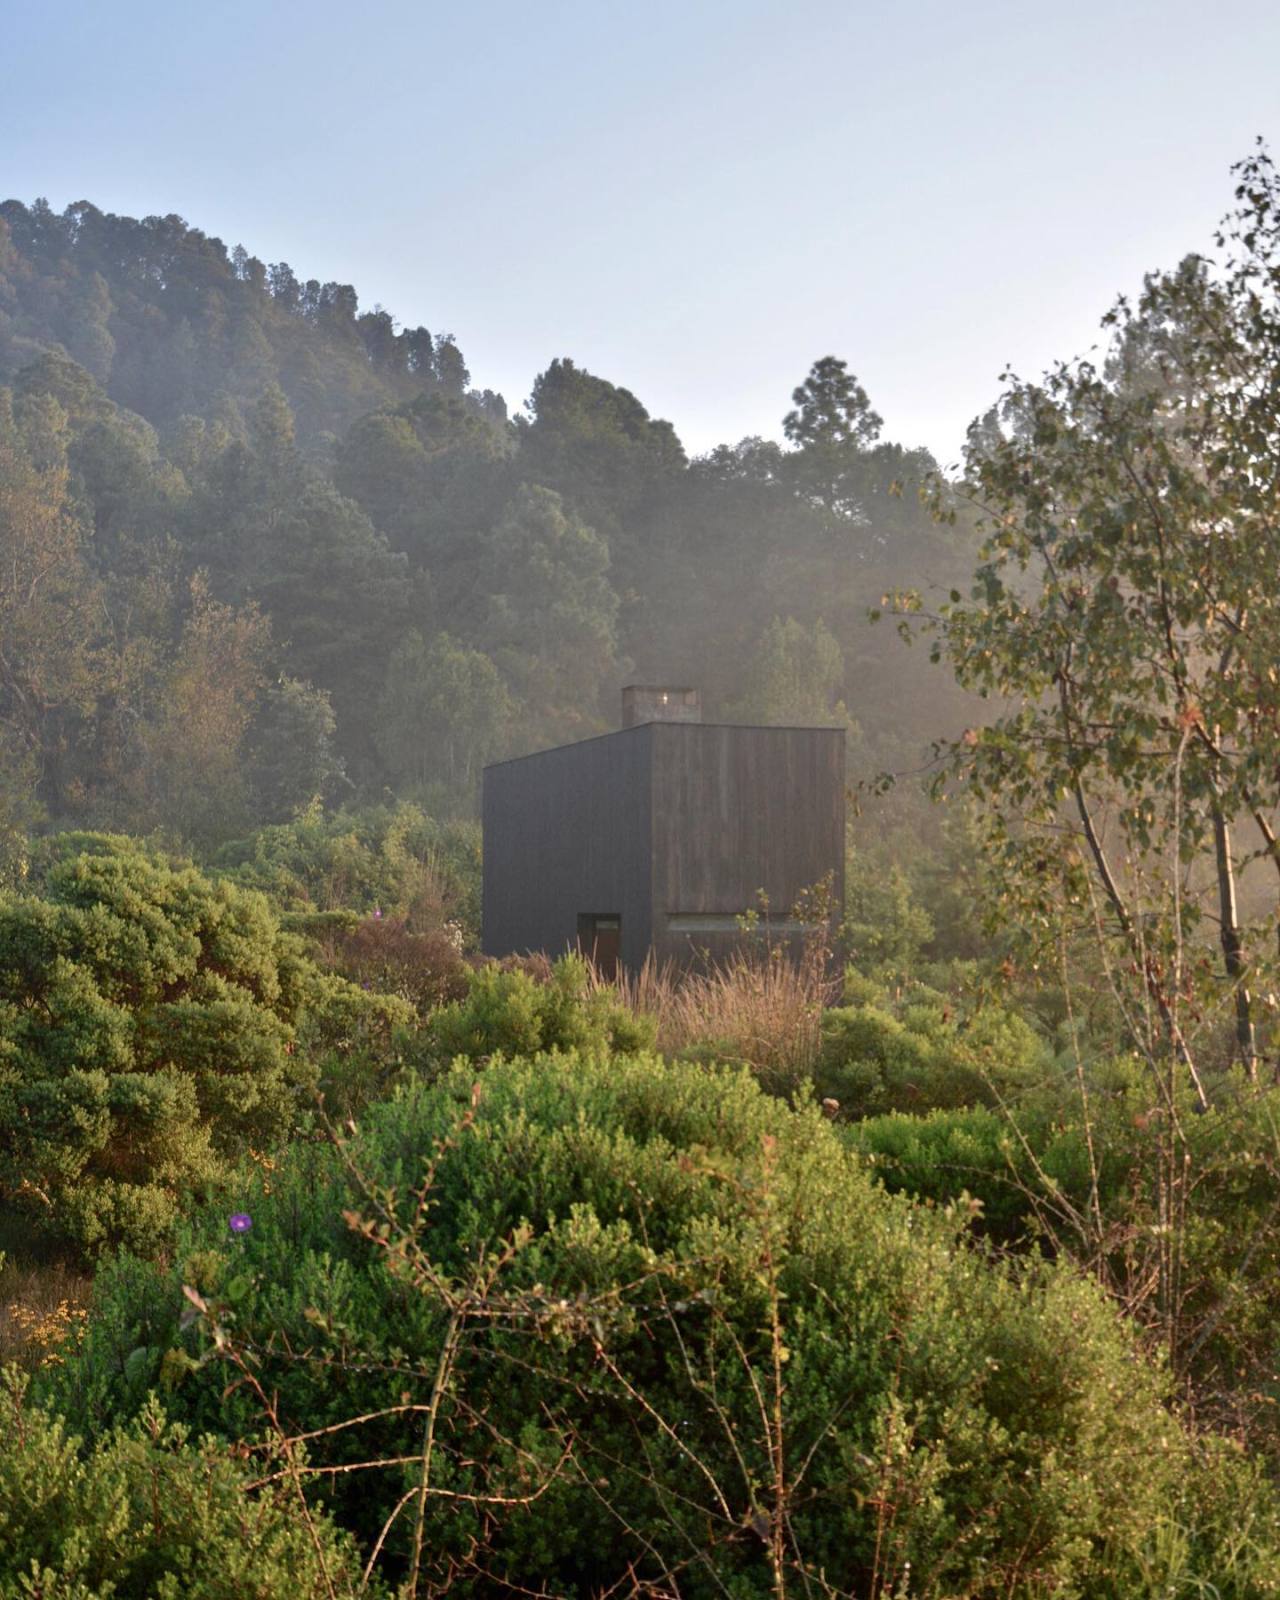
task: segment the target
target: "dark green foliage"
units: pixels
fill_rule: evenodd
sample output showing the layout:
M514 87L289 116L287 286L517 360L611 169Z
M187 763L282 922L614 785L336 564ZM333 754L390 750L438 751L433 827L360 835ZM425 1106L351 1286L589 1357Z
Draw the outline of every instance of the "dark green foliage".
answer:
M278 1600L287 1593L305 1599L356 1595L361 1571L350 1539L338 1533L324 1515L312 1512L309 1525L299 1514L296 1491L286 1481L249 1493L248 1485L260 1473L215 1439L192 1443L185 1428L167 1421L160 1405L150 1401L132 1424L97 1437L90 1445L68 1433L60 1420L26 1398L24 1381L7 1369L0 1398L0 1597L8 1600L185 1600Z
M439 634L429 645L417 630L407 632L391 654L377 712L375 740L386 767L405 789L437 797L446 809L469 813L475 809L483 764L500 749L508 735L512 701L496 666L485 653L460 646L448 633Z
M485 598L473 617L478 636L522 702L537 708L543 743L562 743L606 730L613 722L612 707L601 703L600 688L618 682L618 596L610 579L611 556L608 542L581 518L559 494L539 486L521 487L489 535L478 544L470 587ZM517 748L528 748L528 731L522 729Z
M794 409L782 420L786 436L800 448L790 464L802 486L830 511L856 517L861 511L867 488L867 457L881 429L882 419L872 409L866 393L842 360L828 356L814 363L804 383L793 392Z
M814 363L804 383L793 392L794 410L783 419L783 426L788 438L800 446L862 449L874 443L882 426L882 419L872 409L867 395L844 361L828 356Z
M335 480L342 493L357 501L376 526L386 534L395 549L407 552L415 561L436 565L449 554L463 528L492 525L512 488L508 467L515 446L509 430L495 424L494 418L457 398L430 392L409 403L362 418L344 437L335 455Z
M279 822L299 813L312 803L331 794L343 776L342 765L331 746L337 723L327 694L299 680L283 677L263 695L249 734L247 753L253 773L254 811L264 822Z
M184 1195L207 1191L224 1177L227 1162L252 1146L273 1147L295 1127L317 1071L295 1044L298 1034L327 1048L349 1049L357 1033L377 1037L412 1016L408 1006L320 972L280 930L265 897L204 876L192 866L152 855L126 838L71 834L47 842L33 864L32 893L0 899L0 1178L8 1201L25 1207L39 1232L92 1253L123 1239L141 1249L156 1248L167 1237Z
M556 359L535 380L529 405L531 420L521 420L522 455L529 461L531 480L570 496L589 521L607 534L648 507L685 465L685 453L670 423L652 418L633 393L585 371L569 359Z
M1009 1096L1000 1110L982 1105L871 1117L842 1132L888 1190L939 1205L952 1204L966 1194L982 1204L977 1230L998 1243L1084 1256L1123 1299L1151 1272L1165 1203L1159 1152L1170 1122L1140 1065L1132 1057L1090 1063L1083 1089L1074 1071L1055 1067L1032 1082L1006 1086ZM1178 1231L1180 1290L1177 1349L1209 1413L1249 1422L1269 1454L1276 1449L1270 1415L1276 1340L1273 1308L1280 1293L1280 1250L1274 1229L1280 1182L1280 1100L1275 1089L1258 1092L1230 1074L1216 1082L1210 1111L1196 1115L1189 1087L1174 1106L1182 1161L1194 1176L1193 1196Z
M1150 1598L1210 1577L1223 1595L1264 1594L1278 1582L1276 1509L1237 1452L1194 1447L1166 1406L1163 1387L1095 1289L1067 1270L999 1271L960 1244L962 1215L916 1209L881 1194L816 1111L791 1112L740 1075L655 1060L578 1054L488 1067L472 1119L470 1070L377 1108L347 1154L374 1185L395 1185L393 1229L432 1262L430 1283L466 1286L505 1236L518 1241L489 1298L505 1315L468 1322L439 1421L440 1485L455 1493L527 1491L573 1438L572 1465L551 1478L535 1504L491 1520L485 1566L497 1576L584 1597L630 1575L659 1581L679 1569L681 1594L774 1594L769 1537L778 1489L770 1446L776 1349L785 1352L777 1415L791 1482L781 1560L790 1585L820 1572L842 1593L903 1584L923 1597L1008 1595L1018 1572L1038 1572L1050 1592ZM342 1225L342 1208L367 1206L334 1154L299 1150L265 1193L244 1194L255 1228L234 1242L217 1214L192 1224L180 1272L152 1274L154 1293L141 1297L124 1276L107 1277L82 1356L51 1379L78 1427L137 1407L137 1392L177 1334L182 1275L204 1296L233 1339L251 1339L288 1426L312 1428L428 1393L446 1323L441 1293L392 1270L392 1254ZM226 1390L221 1362L186 1371L172 1359L174 1416L236 1436L255 1426L249 1395ZM414 1475L393 1467L332 1485L338 1519L368 1540ZM388 1418L314 1441L316 1457L336 1462L416 1452L418 1429ZM478 1521L462 1502L428 1504L430 1570L465 1552ZM434 1150L433 1190L420 1228L410 1192ZM141 1352L131 1386L115 1364L132 1339ZM145 1327L123 1307L122 1292L149 1307ZM404 1533L390 1540L392 1570L405 1552ZM184 1336L191 1355L202 1349L198 1326Z

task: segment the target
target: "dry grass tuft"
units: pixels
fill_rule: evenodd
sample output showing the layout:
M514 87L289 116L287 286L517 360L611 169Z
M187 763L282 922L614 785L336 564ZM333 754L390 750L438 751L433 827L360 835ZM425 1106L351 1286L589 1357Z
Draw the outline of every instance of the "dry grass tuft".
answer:
M612 989L625 1007L657 1021L658 1047L666 1055L697 1053L705 1059L749 1064L763 1087L774 1093L792 1093L811 1075L819 1053L822 1012L837 1000L840 984L829 975L827 950L814 941L798 957L785 947L744 946L724 961L702 970L680 971L669 965L659 967L651 956L637 975L623 975L612 981L596 978L597 985Z
M40 1264L20 1266L12 1261L0 1264L0 1365L13 1361L29 1370L62 1362L67 1347L75 1345L83 1335L91 1279L62 1265Z

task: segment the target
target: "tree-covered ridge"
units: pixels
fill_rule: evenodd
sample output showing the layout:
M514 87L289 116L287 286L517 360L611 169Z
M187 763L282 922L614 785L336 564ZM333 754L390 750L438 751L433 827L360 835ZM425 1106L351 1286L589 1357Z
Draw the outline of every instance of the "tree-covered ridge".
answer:
M674 430L628 390L558 357L533 381L526 411L511 421L498 397L474 390L454 342L360 308L350 286L304 282L169 217L133 221L78 204L61 213L12 201L0 206L0 613L9 619L0 671L0 787L12 831L41 816L69 824L167 830L200 845L292 816L310 801L420 800L438 815L472 810L480 767L496 757L598 733L615 724L618 687L630 678L698 683L713 718L850 723L855 760L868 769L946 732L930 677L865 623L885 588L958 578L965 539L934 527L914 492L933 462L879 438L880 420L844 362L824 357L794 395L782 445L750 439L690 462Z
M433 334L423 327L400 328L381 306L362 312L352 285L299 279L287 262L266 265L239 245L232 250L174 215L136 219L109 214L82 200L56 214L42 199L28 207L12 199L0 205L0 381L7 381L43 352L59 347L101 383L112 400L161 427L181 417L251 400L267 382L280 384L297 416L301 435L308 443L345 429L363 411L430 386L455 395L466 391L470 374L451 334ZM495 396L483 396L483 403L502 409Z

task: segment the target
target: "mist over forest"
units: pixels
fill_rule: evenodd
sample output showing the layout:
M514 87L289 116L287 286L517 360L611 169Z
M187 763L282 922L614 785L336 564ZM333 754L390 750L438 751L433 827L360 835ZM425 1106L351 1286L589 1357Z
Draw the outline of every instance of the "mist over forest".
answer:
M444 305L431 329L168 217L0 203L0 1600L443 1600L443 1596L661 1600L1275 1600L1280 1577L1280 176L1262 140L1241 161L1212 254L1187 253L1111 303L1098 348L1029 379L1006 373L950 476L922 449L890 440L850 357L820 351L777 401L781 442L752 436L693 457L625 382L551 353L521 402L478 386ZM708 726L642 692L614 739L624 685L698 688ZM488 777L483 838L477 807L485 764L564 746Z
M10 200L0 206L0 424L6 518L22 534L0 590L0 616L22 636L0 667L0 793L10 829L35 820L145 832L157 828L204 847L322 801L416 800L441 816L473 815L484 762L615 728L620 687L629 680L697 685L711 720L848 724L851 775L920 765L928 740L955 732L962 702L943 676L867 616L889 589L948 590L971 566L973 539L934 520L918 494L935 465L925 451L885 440L872 402L845 363L821 352L794 397L777 396L787 443L744 438L690 460L670 423L651 416L620 374L589 374L566 351L532 378L526 406L475 386L443 306L437 328L401 327L385 308L362 309L356 286L314 280L211 238L176 216L127 219L79 202L64 210Z

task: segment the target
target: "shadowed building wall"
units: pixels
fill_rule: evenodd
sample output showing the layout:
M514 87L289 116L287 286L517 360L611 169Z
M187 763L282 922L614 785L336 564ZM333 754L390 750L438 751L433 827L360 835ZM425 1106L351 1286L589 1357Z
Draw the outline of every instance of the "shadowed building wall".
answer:
M640 721L615 733L490 766L484 771L483 949L493 955L586 948L607 968L615 961L634 971L652 950L661 961L724 957L742 938L737 920L767 897L775 933L799 941L805 930L789 919L799 897L826 879L835 911L843 905L845 810L843 729L748 727L681 721ZM674 702L682 719L688 715L688 699Z
M489 766L483 773L483 950L494 955L543 951L555 956L577 946L582 917L619 918L621 963L631 968L642 964L650 941L651 724Z

